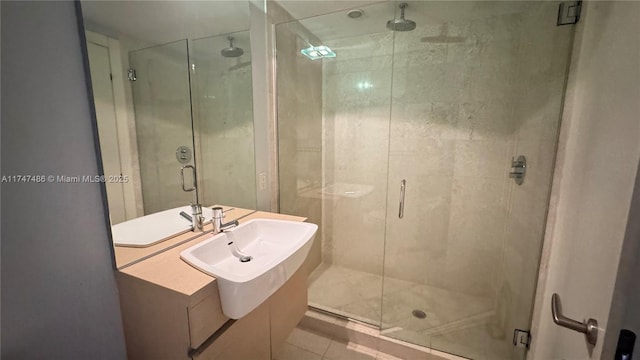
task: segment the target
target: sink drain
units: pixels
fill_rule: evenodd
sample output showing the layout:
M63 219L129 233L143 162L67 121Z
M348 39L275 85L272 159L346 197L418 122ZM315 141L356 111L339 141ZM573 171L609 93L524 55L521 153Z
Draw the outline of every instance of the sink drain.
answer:
M412 311L412 315L417 318L421 319L425 319L427 315L426 314L424 311L415 309L417 310L415 310Z

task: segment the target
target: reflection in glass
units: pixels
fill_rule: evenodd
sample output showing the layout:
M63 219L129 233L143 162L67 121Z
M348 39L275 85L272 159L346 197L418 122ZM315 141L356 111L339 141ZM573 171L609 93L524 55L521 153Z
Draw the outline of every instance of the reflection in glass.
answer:
M186 205L195 200L195 193L184 192L181 185L180 170L183 165L193 164L193 159L185 163L180 162L176 156L176 151L180 146L193 149L189 84L187 41L183 40L167 44L129 52L129 61L131 68L135 70L136 80L131 82L134 106L137 144L140 167L140 179L145 215L168 209ZM185 182L189 187L193 182L191 172L185 170Z
M251 57L249 31L244 31L235 33L192 40L192 79L194 115L194 133L197 149L199 197L203 204L226 204L246 208L256 208L256 189L253 122Z
M105 173L124 181L106 183L108 203L112 225L122 227L126 221L172 209L178 209L169 232L176 226L180 228L191 223L179 215L180 208L197 201L204 205L225 204L236 207L255 208L256 201L255 162L253 152L251 57L249 37L249 1L188 1L85 1L81 3L97 117L100 146ZM164 250L169 241L145 247L117 246L115 250L117 265L121 266ZM185 166L194 166L197 171L185 170L182 184L181 169ZM185 192L183 188L191 188L197 184L197 191Z

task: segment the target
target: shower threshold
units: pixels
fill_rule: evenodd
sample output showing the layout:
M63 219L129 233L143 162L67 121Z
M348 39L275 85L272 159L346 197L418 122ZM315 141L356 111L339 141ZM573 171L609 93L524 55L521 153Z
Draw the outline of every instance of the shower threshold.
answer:
M301 328L310 330L355 346L361 346L372 349L391 355L400 359L422 359L445 360L469 360L465 358L426 347L420 346L407 342L385 336L377 326L353 319L310 306L308 310L298 326Z
M340 319L344 321L349 321L360 324L369 328L377 330L382 330L380 326L372 323L365 320L359 319L355 317L343 314L335 310L327 310L317 305L310 303L308 306L309 310L331 317L336 317L334 318Z

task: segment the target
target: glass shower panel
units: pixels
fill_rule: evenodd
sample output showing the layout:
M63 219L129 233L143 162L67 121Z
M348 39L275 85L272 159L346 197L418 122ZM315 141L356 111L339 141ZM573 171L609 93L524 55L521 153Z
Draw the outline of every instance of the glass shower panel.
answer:
M382 309L382 332L387 336L474 359L525 359L525 349L512 345L514 330L529 328L554 159L564 86L573 30L571 26L555 26L558 2L415 2L409 2L406 17L417 22L415 31L396 32L395 39L389 157L389 181ZM527 156L527 174L523 184L518 186L510 176L512 157ZM400 183L406 181L403 217L399 214Z
M255 166L251 59L249 31L242 31L229 34L193 40L191 44L192 56L192 81L194 113L194 140L197 148L198 176L198 194L202 203L207 205L222 204L252 209L256 208L256 177Z
M184 192L181 185L180 170L183 164L178 161L176 154L178 147L185 146L193 153L193 145L191 111L189 84L187 40L175 42L129 52L129 61L131 68L135 70L136 81L131 81L134 103L137 144L140 167L142 193L144 205L144 215L188 204L196 199L195 193ZM185 173L185 182L187 187L194 183L193 175L188 169ZM194 164L193 157L187 164Z
M278 128L279 152L280 212L307 215L310 221L319 224L319 231L307 265L315 269L310 277L309 302L311 306L372 324L380 325L387 172L393 40L393 34L385 29L385 22L366 17L358 24L341 12L283 24L276 26L278 81ZM302 49L321 45L327 46L338 55L334 58L312 60L301 53ZM386 3L363 8L367 14L392 13L393 4Z

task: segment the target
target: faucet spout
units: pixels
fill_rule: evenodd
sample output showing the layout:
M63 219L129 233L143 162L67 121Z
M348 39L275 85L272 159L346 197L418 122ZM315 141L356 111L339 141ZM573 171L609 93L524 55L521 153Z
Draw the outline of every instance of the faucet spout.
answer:
M192 231L197 232L203 232L204 230L204 216L202 216L202 208L201 204L196 203L196 204L191 203L192 213L191 219L192 223Z
M221 206L212 208L213 212L212 222L213 224L213 230L212 232L214 235L232 228L239 225L238 220L229 221L231 222L223 223L222 221L224 217L224 212Z

